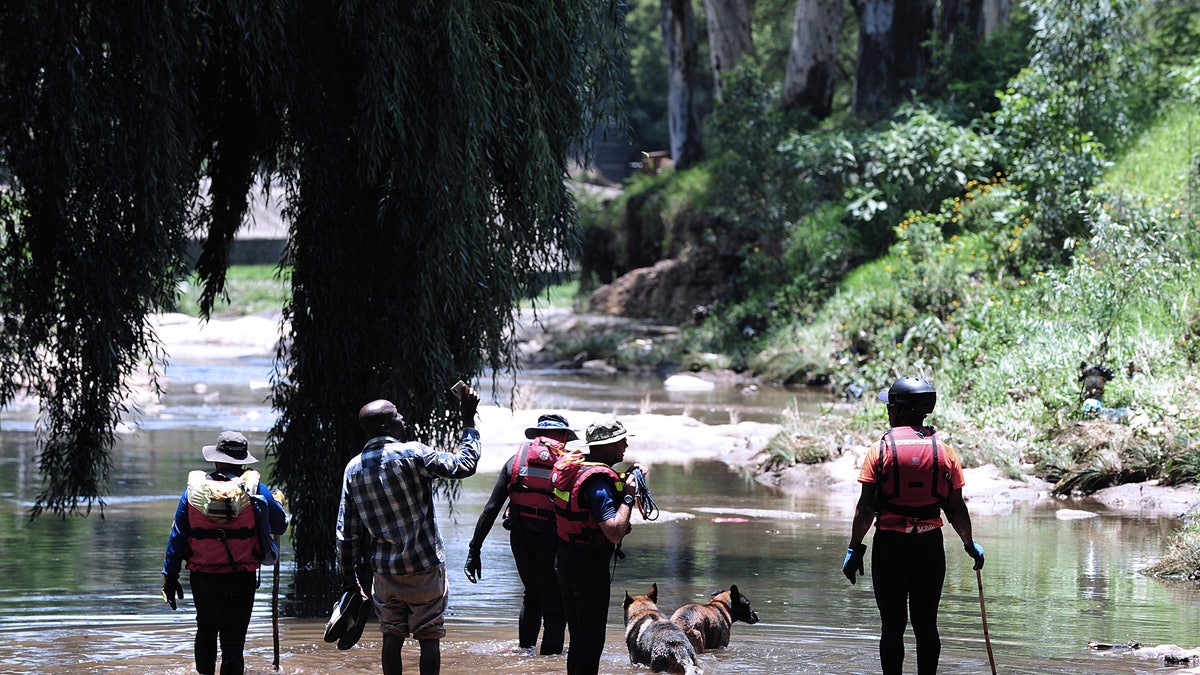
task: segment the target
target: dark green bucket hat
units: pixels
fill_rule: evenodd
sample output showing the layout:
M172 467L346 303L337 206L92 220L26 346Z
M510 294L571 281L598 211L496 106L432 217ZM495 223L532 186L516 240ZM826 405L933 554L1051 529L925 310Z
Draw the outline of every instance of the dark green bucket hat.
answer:
M628 432L621 422L615 419L595 423L589 426L586 431L586 443L589 447L593 446L610 444L636 435Z

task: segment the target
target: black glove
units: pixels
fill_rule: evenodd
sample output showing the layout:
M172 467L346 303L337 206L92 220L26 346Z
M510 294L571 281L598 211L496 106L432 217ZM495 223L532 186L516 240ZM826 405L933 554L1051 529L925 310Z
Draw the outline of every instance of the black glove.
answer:
M473 583L482 578L482 570L480 554L480 550L471 547L468 553L464 567L464 571L468 579Z
M867 549L866 544L850 545L843 563L842 572L852 584L856 584L856 575L864 575L864 569L863 559Z
M983 547L976 542L973 541L969 544L964 544L964 550L974 559L975 563L973 567L974 570L980 570L984 565L985 560Z
M171 575L163 574L162 595L164 602L170 606L172 610L177 610L177 598L181 600L184 596L183 590L177 575Z
M464 425L473 427L478 405L480 401L479 395L472 390L468 390L463 396L460 402L460 410Z

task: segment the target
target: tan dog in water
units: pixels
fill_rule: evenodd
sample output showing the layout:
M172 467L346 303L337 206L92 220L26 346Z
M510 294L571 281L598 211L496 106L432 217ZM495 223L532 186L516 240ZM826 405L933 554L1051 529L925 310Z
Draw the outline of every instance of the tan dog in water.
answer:
M729 644L732 623L739 620L749 624L756 624L759 620L746 596L741 594L735 584L728 589L714 593L710 602L704 604L692 603L681 606L672 614L671 621L682 629L687 636L695 652L699 654L708 650L724 648Z
M647 595L630 596L626 591L624 603L625 625L625 635L631 663L649 665L653 672L683 673L688 675L703 672L696 660L696 653L684 632L679 627L663 616L657 606L657 586L655 582Z

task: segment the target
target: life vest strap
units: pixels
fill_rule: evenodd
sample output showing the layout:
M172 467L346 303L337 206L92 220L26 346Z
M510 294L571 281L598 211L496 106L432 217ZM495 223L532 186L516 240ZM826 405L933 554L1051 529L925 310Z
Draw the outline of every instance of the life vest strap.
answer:
M527 506L514 502L510 502L510 511L524 518L538 520L549 521L555 517L555 511L551 509L543 509Z
M190 536L197 539L215 539L219 540L234 539L245 539L257 536L257 530L254 528L236 528L232 529L216 528L202 528L192 527Z
M926 520L937 518L941 516L941 507L938 505L934 505L922 507L898 505L890 503L886 503L881 506L882 510L899 515L909 517Z

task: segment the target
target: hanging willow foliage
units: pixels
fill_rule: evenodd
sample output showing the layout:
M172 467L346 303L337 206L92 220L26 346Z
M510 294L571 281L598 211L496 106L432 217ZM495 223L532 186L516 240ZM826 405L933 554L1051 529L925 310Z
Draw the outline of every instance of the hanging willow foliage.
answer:
M442 393L454 380L516 367L511 311L546 272L564 269L577 248L573 202L564 182L569 162L587 151L591 130L613 109L623 7L617 0L424 0L398 3L222 0L164 3L100 0L56 3L53 13L31 0L0 9L0 287L2 404L24 385L43 401L40 461L46 486L35 508L64 513L102 503L125 375L156 347L144 321L157 307L169 306L184 270L183 249L190 231L205 239L198 265L206 312L222 294L230 244L245 211L248 186L266 174L287 193L290 236L282 264L290 268L291 296L283 315L291 333L279 351L273 401L279 415L268 442L277 459L272 480L290 496L297 570L320 577L332 573L335 521L342 468L362 445L355 414L363 403L382 396L395 402L422 440L445 443L458 433ZM210 200L195 208L200 179L211 180Z
M194 115L188 102L189 65L158 57L164 50L187 50L189 25L184 17L148 7L92 7L90 2L60 3L51 10L42 3L9 4L0 16L0 163L4 166L7 208L0 209L0 314L4 319L0 356L5 403L20 383L41 401L38 467L44 480L33 514L49 509L60 514L84 512L99 504L108 479L114 427L125 411L126 377L155 346L144 319L155 306L170 302L182 273L189 204L195 193Z

